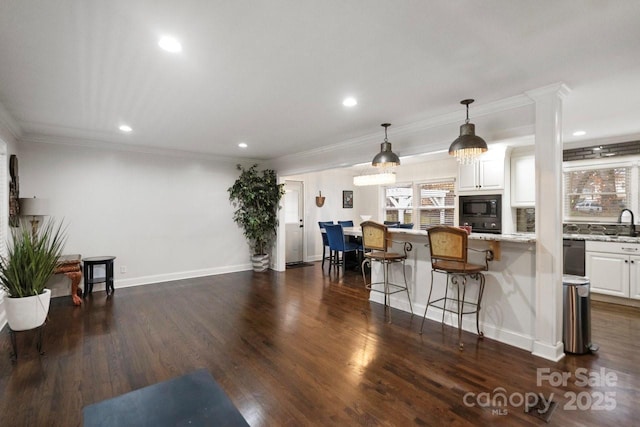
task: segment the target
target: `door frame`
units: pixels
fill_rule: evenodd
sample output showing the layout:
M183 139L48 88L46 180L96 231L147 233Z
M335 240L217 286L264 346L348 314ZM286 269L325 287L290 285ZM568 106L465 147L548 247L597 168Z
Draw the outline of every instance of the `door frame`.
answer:
M301 262L306 262L307 258L306 243L306 225L305 208L306 204L305 197L305 185L304 181L296 179L285 179L285 190L288 182L299 184L299 192L298 205L299 215L303 225L301 235ZM285 269L286 267L286 222L283 227L285 232L285 243L283 247L284 254L285 258ZM281 210L285 211L286 209L285 202L286 204L286 198L283 198L284 202Z

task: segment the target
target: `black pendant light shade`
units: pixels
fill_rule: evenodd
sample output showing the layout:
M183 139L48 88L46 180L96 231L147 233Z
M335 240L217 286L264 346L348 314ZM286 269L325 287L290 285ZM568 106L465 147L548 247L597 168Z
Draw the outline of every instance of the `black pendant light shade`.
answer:
M449 154L455 156L460 163L467 164L477 161L479 155L487 151L488 149L486 142L480 137L475 134L475 125L469 122L469 116L468 112L469 108L469 104L473 103L474 99L467 99L460 102L461 104L466 105L466 120L464 124L460 126L460 136L455 140L453 142L449 148Z
M392 125L389 123L380 124L385 128L385 138L383 143L381 143L381 151L376 155L372 161L372 165L376 167L389 167L396 166L400 164L400 160L398 156L392 151L392 144L388 142L387 135L387 128Z

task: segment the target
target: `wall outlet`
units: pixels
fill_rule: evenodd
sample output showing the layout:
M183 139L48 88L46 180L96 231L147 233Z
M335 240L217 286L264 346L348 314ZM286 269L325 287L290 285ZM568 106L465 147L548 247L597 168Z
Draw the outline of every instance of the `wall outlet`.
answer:
M125 274L123 273L127 273L127 266L121 266L120 269L120 273Z

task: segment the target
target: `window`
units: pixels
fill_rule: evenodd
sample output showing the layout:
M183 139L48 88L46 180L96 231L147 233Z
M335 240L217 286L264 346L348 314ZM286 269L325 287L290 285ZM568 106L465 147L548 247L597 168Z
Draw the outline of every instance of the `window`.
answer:
M454 180L447 180L427 183L418 184L418 189L420 196L420 203L418 208L420 229L424 230L428 226L441 224L448 225L454 225L455 209Z
M409 184L402 186L387 187L384 189L385 193L385 198L384 217L386 222L396 222L404 224L408 224L413 222L413 187Z
M384 188L385 193L384 220L388 222L396 222L402 224L413 224L417 222L418 226L412 228L425 230L428 226L441 224L448 225L454 225L455 211L455 182L453 178L416 184L407 184Z
M631 167L627 166L617 166L619 167L571 169L564 173L564 197L563 206L565 218L593 221L609 221L613 218L617 218L620 210L631 206Z

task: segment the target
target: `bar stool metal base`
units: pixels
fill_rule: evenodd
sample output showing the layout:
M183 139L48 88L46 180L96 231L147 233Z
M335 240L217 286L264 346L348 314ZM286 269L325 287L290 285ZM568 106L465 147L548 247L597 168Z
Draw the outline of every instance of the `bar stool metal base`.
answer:
M388 260L373 258L368 258L365 253L365 258L361 265L362 272L365 283L365 288L371 291L384 294L385 299L384 301L385 313L389 323L391 323L390 302L390 296L396 293L402 292L406 292L410 308L411 314L414 314L407 283L405 265L405 259L397 260ZM366 283L366 273L365 269L366 265L371 270L371 261L380 262L383 267L383 281ZM389 282L389 265L401 263L404 281L404 285ZM377 289L376 285L380 286L383 289ZM411 250L410 243L407 251Z
M437 270L432 270L431 275L431 285L427 302L420 330L420 334L422 334L428 308L431 306L442 310L442 324L444 324L444 317L446 312L457 314L458 322L458 338L460 351L464 349L464 344L462 341L462 316L466 314L476 314L476 327L478 335L481 340L485 334L480 330L479 321L479 316L485 284L485 276L481 273L473 273L469 274L461 273L454 273ZM447 282L445 288L445 296L431 301L433 286L434 272L447 275ZM479 288L477 302L466 300L466 295L467 277L477 281ZM456 298L452 298L448 296L449 283L456 286ZM456 310L450 308L446 302L451 301L456 303ZM470 308L465 312L465 305Z

